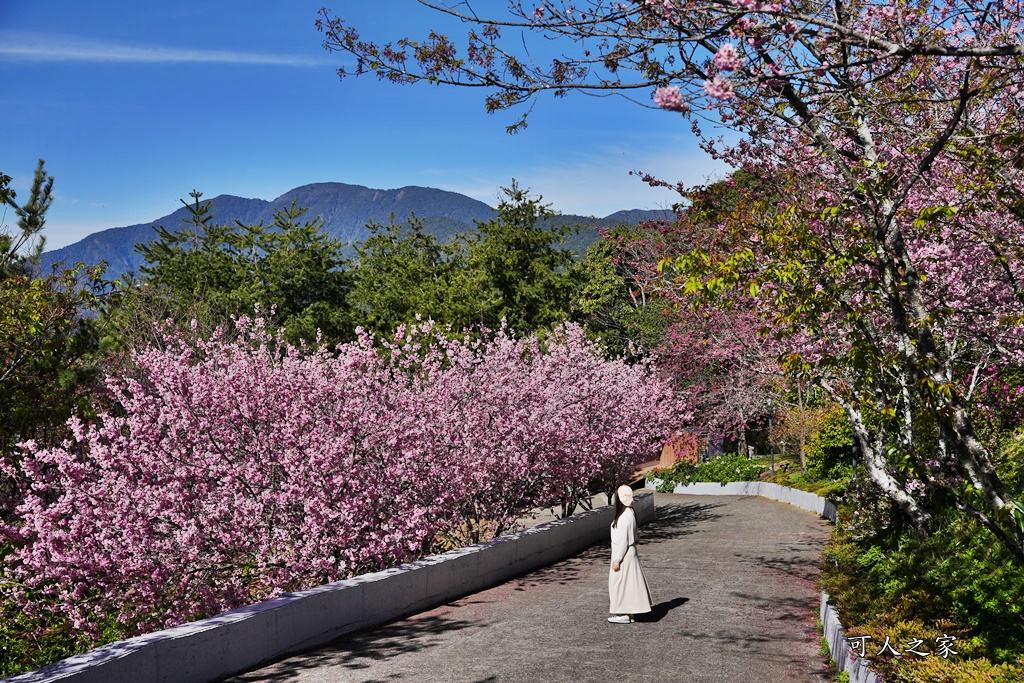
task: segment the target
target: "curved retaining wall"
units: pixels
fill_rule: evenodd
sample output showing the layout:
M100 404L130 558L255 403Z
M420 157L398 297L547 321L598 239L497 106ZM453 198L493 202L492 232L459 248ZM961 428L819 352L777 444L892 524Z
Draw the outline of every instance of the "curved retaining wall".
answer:
M818 514L818 515L835 523L837 518L837 512L835 504L816 494L767 482L732 482L723 484L702 482L684 485L678 483L672 493L695 495L755 495L787 503ZM660 479L648 478L645 485L646 489L656 489Z
M837 510L834 503L812 493L767 482L733 482L724 484L700 482L684 485L678 483L672 493L695 495L756 495L790 504L816 514L835 523L837 519ZM851 655L844 628L840 622L836 608L830 603L828 594L822 591L820 599L820 616L824 636L828 643L832 659L838 670L848 672L851 683L882 683L882 679L869 668L866 660ZM655 489L661 480L649 478L644 485L648 489Z
M294 593L194 622L114 643L7 680L11 683L203 683L253 667L261 662L328 642L353 631L373 627L430 609L474 592L498 585L515 577L566 558L608 538L613 511L610 505L476 545L462 548L378 572ZM637 495L634 505L639 523L650 521L655 515L653 495L646 493Z

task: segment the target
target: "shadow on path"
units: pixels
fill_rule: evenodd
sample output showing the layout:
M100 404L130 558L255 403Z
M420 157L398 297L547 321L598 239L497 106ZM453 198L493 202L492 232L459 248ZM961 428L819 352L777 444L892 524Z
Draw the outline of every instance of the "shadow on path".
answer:
M796 554L782 557L756 556L746 555L742 553L733 553L740 563L754 565L766 571L776 574L783 574L791 577L805 579L812 579L819 573L820 561L817 557L812 558L807 556L801 557ZM821 542L819 552L823 550L825 544Z
M258 681L285 681L297 679L306 671L328 666L354 670L368 669L376 662L404 654L419 652L441 643L445 633L486 626L485 624L442 615L415 617L369 631L346 635L325 645L318 646L303 653L291 653L271 663L264 662L248 672L231 676L232 682L247 683ZM375 683L371 678L364 683Z
M723 515L713 512L716 508L723 507L723 503L671 503L658 506L656 518L642 526L640 530L642 543L652 543L671 540L701 532L694 528L703 522L714 521L722 519Z
M690 598L679 597L666 602L653 605L650 613L642 614L637 614L634 618L636 622L653 623L661 621L672 610L689 602Z
M546 585L566 585L586 577L588 571L591 565L602 560L607 553L608 543L593 546L572 557L511 580L507 583L513 586L513 590L520 591L535 587Z
M757 595L739 591L732 591L728 594L746 606L749 614L756 610L770 616L771 621L787 621L804 622L813 617L807 610L807 599L801 598L774 596L768 599L763 595Z

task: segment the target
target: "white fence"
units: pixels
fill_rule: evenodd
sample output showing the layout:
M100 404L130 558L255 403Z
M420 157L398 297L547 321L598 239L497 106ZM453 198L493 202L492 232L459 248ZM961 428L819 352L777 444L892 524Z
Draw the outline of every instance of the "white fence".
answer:
M828 593L822 592L820 602L820 617L824 634L829 646L832 659L838 670L848 672L850 683L882 683L882 679L874 672L869 669L867 660L852 656L850 647L845 635L845 630L839 620L836 608L829 601Z

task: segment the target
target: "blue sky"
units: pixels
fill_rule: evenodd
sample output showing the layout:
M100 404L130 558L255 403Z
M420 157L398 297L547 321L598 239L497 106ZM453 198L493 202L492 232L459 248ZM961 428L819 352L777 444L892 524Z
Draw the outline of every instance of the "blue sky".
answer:
M14 189L26 194L37 159L44 158L55 180L55 200L47 222L48 249L71 243L96 230L152 221L173 211L194 187L209 197L224 194L270 199L306 183L335 181L388 189L417 184L460 192L494 205L500 188L515 178L562 212L603 216L619 209L668 207L675 198L671 192L649 188L627 172L642 169L674 182L698 183L725 170L699 150L687 124L677 114L645 109L621 99L571 95L564 100L541 99L525 132L508 136L504 127L516 119L515 112L484 113L482 91L425 85L397 86L366 76L341 82L335 72L345 57L325 52L313 22L323 4L371 38L419 37L435 26L460 36L466 30L411 0L388 0L372 3L343 0L179 0L161 3L102 0L0 0L0 123L3 127L0 170L14 177Z

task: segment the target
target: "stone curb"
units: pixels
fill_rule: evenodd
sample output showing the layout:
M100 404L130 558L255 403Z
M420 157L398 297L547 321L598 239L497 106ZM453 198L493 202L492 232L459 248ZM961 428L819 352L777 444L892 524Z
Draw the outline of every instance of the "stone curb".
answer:
M690 484L677 484L672 493L694 495L755 495L787 503L814 513L834 523L837 519L837 509L834 503L812 493L768 482L732 482L723 484L699 482ZM839 671L848 671L851 683L883 683L881 677L869 669L866 660L852 656L845 635L845 631L839 620L836 608L830 603L828 594L821 591L820 614L823 632L829 646L831 657ZM646 489L656 489L661 480L650 476L644 484Z
M613 511L609 505L479 544L458 549L382 571L281 596L212 617L114 643L8 679L7 683L204 683L240 672L272 659L320 645L358 630L371 628L430 609L564 559L608 538ZM655 518L654 494L640 493L634 503L639 524Z
M839 671L846 671L849 675L850 683L883 683L882 678L868 668L867 660L853 656L850 651L850 647L845 635L845 630L839 620L838 613L834 605L830 603L828 594L822 591L820 601L820 617L825 638L828 643L832 659Z

